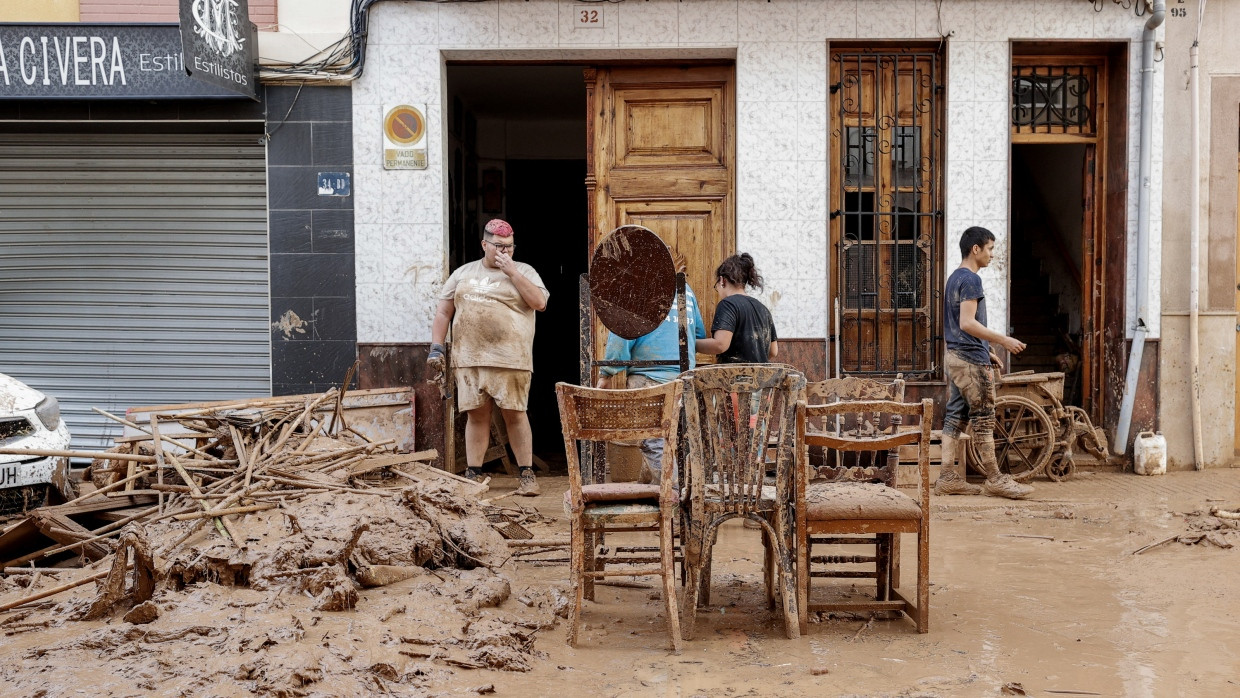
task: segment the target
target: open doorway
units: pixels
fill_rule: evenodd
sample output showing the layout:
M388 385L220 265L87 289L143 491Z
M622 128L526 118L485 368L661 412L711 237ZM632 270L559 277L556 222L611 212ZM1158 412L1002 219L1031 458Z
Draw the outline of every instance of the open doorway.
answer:
M1012 371L1029 370L1036 372L1061 371L1065 373L1064 404L1081 405L1084 354L1082 350L1084 234L1087 213L1085 171L1089 144L1013 144L1012 149L1010 312L1014 336L1028 344L1027 350L1011 358Z
M451 269L480 257L480 230L490 218L503 218L512 224L519 244L514 258L534 266L551 294L546 310L538 314L534 346L534 371L528 407L536 459L557 469L563 466L564 451L553 385L559 381L578 383L578 277L587 271L588 253L586 177L586 93L582 65L543 65L449 64L447 70L449 142L449 257Z

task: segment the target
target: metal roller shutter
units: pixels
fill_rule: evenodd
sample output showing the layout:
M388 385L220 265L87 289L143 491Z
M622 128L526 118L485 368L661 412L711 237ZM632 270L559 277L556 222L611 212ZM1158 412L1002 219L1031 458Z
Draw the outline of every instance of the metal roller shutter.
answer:
M116 413L135 406L271 395L265 152L255 133L131 134L0 134L0 370L58 399L76 449L109 446L118 426L91 411L96 406Z

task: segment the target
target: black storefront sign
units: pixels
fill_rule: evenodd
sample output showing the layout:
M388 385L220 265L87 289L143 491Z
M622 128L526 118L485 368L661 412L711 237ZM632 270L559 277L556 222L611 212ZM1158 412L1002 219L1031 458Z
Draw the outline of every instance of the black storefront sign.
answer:
M256 99L256 77L254 71L257 33L248 18L248 0L180 0L179 11L182 43L186 70L192 78Z
M237 93L190 78L185 71L178 25L56 24L0 24L0 98L67 99L93 99L98 98L145 99L235 97Z

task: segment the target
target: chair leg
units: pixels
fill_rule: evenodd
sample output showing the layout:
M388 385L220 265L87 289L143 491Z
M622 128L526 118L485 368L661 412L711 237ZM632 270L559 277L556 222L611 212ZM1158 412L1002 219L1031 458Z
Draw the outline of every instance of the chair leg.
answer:
M928 524L923 521L918 533L918 572L917 581L918 589L917 593L918 601L916 622L919 633L928 633L929 627L929 546Z
M585 549L586 537L580 520L575 518L572 523L570 544L571 552L572 594L573 603L571 607L567 639L568 644L573 647L577 646L584 587L583 581L585 566Z
M717 524L708 528L703 537L703 547L701 555L702 562L700 573L700 604L705 605L711 604L711 587L713 546L717 542L718 528Z
M800 620L797 608L797 593L792 566L792 557L785 541L783 527L777 516L775 526L764 521L764 536L767 540L778 568L780 597L782 601L786 635L788 639L798 639L800 635Z
M774 610L776 606L776 567L772 547L765 534L763 540L764 555L763 562L763 574L766 597L769 610Z
M808 634L809 610L808 598L809 594L810 574L809 561L812 554L810 536L807 531L797 531L798 542L796 546L797 604L799 619L799 630L802 635Z
M692 640L694 634L698 599L698 594L701 571L698 565L687 565L687 579L681 613L681 635L684 640Z
M889 601L889 588L891 553L891 542L893 534L885 533L876 534L875 547L875 557L876 601Z
M676 582L672 522L671 517L663 516L660 521L660 554L663 588L673 651L680 652L682 648L680 623L676 592Z
M595 571L596 546L598 545L598 537L593 531L586 531L584 534L584 541L583 550L584 558L583 562L585 571ZM583 582L584 596L585 600L595 601L595 578L592 576L586 576Z
M900 565L901 557L900 546L901 538L899 534L893 534L891 565L890 586L891 589L898 589L900 584Z

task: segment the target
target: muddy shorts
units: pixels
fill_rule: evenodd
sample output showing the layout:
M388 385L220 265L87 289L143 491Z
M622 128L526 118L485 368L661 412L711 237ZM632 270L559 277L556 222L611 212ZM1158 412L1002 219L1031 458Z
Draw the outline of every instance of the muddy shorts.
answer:
M984 429L992 430L995 411L995 392L991 365L978 365L965 360L953 351L947 351L945 359L945 365L949 386L949 396L945 411L943 433L949 436L958 436L970 421L974 421L976 430L979 421Z
M490 367L455 367L454 371L456 391L457 410L463 412L473 410L483 406L488 398L493 398L496 404L504 410L526 411L531 382L532 372L526 370Z
M651 484L660 485L662 477L662 463L665 441L661 438L641 439L640 448L644 463L653 478ZM631 374L627 375L626 387L631 390L656 386L662 384L643 374ZM673 478L677 478L676 464L673 462Z

